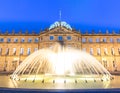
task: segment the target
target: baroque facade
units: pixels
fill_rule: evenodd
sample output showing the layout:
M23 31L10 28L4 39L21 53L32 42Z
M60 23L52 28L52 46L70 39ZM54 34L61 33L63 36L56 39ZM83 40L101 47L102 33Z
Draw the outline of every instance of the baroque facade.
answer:
M81 34L80 31L77 31L72 28L71 27L70 25L65 22L56 22L49 27L51 28L49 28L44 31L40 32L40 34L36 34L34 33L28 34L28 32L27 32L24 34L20 32L17 34L16 35L13 31L11 34L7 32L4 34L0 34L0 71L4 71L8 72L10 71L14 71L19 64L28 56L35 51L42 48L51 48L53 44L57 42L61 42L65 45L64 46L77 48L77 49L88 52L88 53L96 58L104 67L110 71L120 71L120 34L114 34L116 33L108 34L110 33L102 34L103 33L93 34L95 33L90 34L86 33L87 34Z

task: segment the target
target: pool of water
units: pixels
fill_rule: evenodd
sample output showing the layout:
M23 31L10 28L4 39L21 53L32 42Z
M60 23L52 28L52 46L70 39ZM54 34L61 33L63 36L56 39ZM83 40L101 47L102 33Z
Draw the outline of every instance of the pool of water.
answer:
M99 80L93 81L95 80L88 80L87 82L84 80L79 80L76 82L73 80L70 81L72 82L68 82L68 78L65 83L64 80L60 80L62 81L58 80L58 81L53 83L53 81L51 80L45 81L43 84L40 80L36 80L34 83L32 80L26 80L28 81L22 80L19 81L10 79L10 78L9 74L8 76L4 75L0 75L0 87L13 88L25 88L30 89L28 88L33 89L101 89L105 88L103 89L112 88L120 88L120 76L112 76L115 78L112 80L107 80L109 81L106 80L102 81L98 79Z

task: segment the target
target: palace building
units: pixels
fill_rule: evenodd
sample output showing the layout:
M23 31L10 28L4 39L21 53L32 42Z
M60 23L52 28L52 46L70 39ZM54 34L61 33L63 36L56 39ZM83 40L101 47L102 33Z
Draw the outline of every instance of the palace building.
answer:
M110 35L107 30L106 32L108 33L105 34L100 33L96 34L94 32L91 34L87 33L85 34L81 34L80 31L77 31L70 26L70 25L63 21L57 21L44 31L40 32L40 34L31 33L30 35L27 31L24 35L21 31L17 34L13 31L11 34L7 32L4 34L0 33L0 71L4 71L9 72L14 71L19 64L28 56L35 51L36 51L43 48L52 48L52 45L57 42L61 42L65 45L64 46L77 48L77 49L88 52L88 53L96 58L107 70L112 71L120 71L120 34L115 34L114 32L111 34Z

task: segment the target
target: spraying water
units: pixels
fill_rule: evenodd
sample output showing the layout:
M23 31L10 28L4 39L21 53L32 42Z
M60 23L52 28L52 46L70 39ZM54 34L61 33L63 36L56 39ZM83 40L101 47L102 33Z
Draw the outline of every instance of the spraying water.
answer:
M61 46L61 45L57 43L51 48L41 49L35 52L26 58L17 68L11 76L12 79L19 80L34 80L32 81L39 80L44 80L49 77L53 78L57 80L55 77L59 77L65 80L68 77L76 79L81 78L85 78L85 80L92 78L96 78L105 79L103 78L109 79L111 78L111 74L97 61L94 57L85 52L75 49Z

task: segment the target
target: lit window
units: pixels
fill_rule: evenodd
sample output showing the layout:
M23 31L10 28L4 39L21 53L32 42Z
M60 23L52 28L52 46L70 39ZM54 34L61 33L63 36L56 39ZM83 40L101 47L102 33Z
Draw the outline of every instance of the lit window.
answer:
M110 41L111 43L114 42L113 38L110 38Z
M89 38L89 42L92 43L92 38Z
M120 43L120 38L117 38L117 42Z
M16 38L15 37L14 42L18 42L18 38Z
M96 38L96 42L99 43L100 42L100 38Z
M86 52L86 48L83 48L82 51Z
M40 37L40 41L44 40L42 39L44 38Z
M6 55L10 54L9 53L9 48L7 48L6 51Z
M111 54L114 55L114 48L111 48Z
M2 48L0 48L0 56L2 53Z
M24 48L20 48L20 55L23 55L24 51Z
M120 56L120 48L118 48L118 52Z
M81 39L82 38L78 37L78 41L81 41Z
M12 41L11 40L10 38L7 38L7 41L8 43Z
M104 66L106 69L107 65L107 61L105 60L103 60Z
M34 51L37 51L38 49L39 48L34 48Z
M82 42L85 43L86 42L86 38L82 38Z
M100 49L101 48L97 48L97 55L100 55L101 54Z
M90 54L93 55L93 48L90 48Z
M62 36L58 36L58 40L61 41L63 40L63 37Z
M30 48L28 48L27 53L27 55L30 55Z
M104 39L101 41L106 42L106 38L102 38Z
M39 39L37 38L35 38L35 43L38 43L39 41Z
M0 38L0 42L4 42L4 39L2 38Z
M25 40L23 37L21 40L22 43L26 41Z
M28 42L31 43L32 42L32 38L28 38Z
M71 36L67 36L67 40L71 40Z
M107 48L104 48L104 54L107 55L108 53Z
M13 48L13 55L16 55L16 48Z

